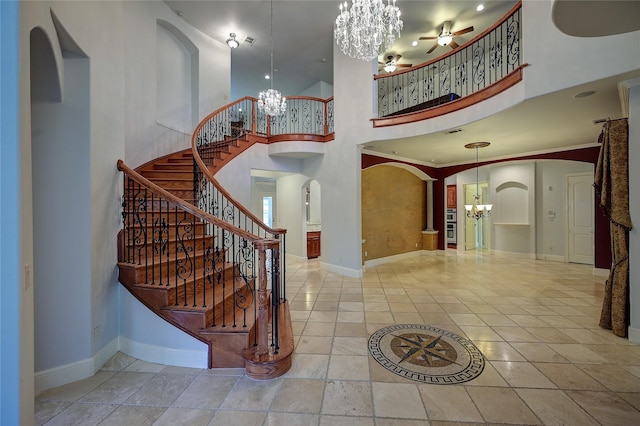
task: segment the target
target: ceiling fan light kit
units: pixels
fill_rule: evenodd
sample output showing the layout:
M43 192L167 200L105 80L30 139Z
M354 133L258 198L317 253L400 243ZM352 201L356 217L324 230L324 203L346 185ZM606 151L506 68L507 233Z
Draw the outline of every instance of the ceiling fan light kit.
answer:
M452 25L451 21L446 21L442 24L440 33L438 36L434 36L420 37L419 40L436 40L436 42L430 49L427 53L428 54L432 53L438 46L449 46L453 49L459 48L459 44L455 42L454 38L461 35L474 31L474 27L472 26L463 29L458 31L452 32L451 29Z
M339 5L340 12L335 22L334 36L338 45L343 53L351 57L369 62L391 48L402 30L403 22L400 18L401 14L400 10L396 5L396 0L387 0L386 6L382 0L353 0L350 9L346 1Z

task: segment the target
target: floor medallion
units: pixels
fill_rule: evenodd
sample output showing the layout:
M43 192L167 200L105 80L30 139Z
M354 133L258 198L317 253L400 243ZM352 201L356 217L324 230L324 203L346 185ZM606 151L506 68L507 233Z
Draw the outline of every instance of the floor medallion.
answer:
M371 335L368 342L369 352L378 363L388 370L405 378L430 384L457 384L469 381L478 376L484 369L485 361L482 354L472 342L454 333L441 329L429 326L416 324L397 324L380 329Z

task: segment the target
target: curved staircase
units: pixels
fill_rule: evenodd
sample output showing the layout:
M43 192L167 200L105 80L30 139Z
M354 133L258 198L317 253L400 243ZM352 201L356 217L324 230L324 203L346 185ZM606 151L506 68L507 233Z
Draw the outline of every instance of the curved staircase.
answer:
M194 187L194 162L192 150L185 150L150 162L133 171L119 163L126 176L123 204L123 219L130 232L119 233L119 281L139 300L160 317L209 346L209 368L246 368L248 376L258 379L267 379L281 375L290 368L293 340L287 300L278 303L278 343L273 338L270 331L267 339L274 342L265 353L257 354L260 311L257 303L256 274L247 269L253 261L249 258L245 261L229 254L230 247L225 247L219 240L231 238L234 232L227 232L206 221L206 213L195 214L188 210L199 210L195 204ZM234 139L217 149L215 170L253 143ZM273 296L271 288L266 294L268 308L263 320L269 322L267 330L273 326ZM238 236L248 242L249 236L240 232ZM132 180L137 174L141 183ZM156 185L160 190L153 192Z

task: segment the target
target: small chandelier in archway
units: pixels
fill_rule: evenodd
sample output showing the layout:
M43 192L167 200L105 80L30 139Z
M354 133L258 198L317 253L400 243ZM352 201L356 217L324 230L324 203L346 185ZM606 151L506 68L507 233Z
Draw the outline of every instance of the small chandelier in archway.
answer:
M467 217L472 218L477 220L491 215L492 204L481 204L481 199L479 191L478 164L478 149L486 147L491 144L488 142L475 142L464 145L466 149L476 149L476 193L474 197L474 202L472 205L466 204L464 205Z

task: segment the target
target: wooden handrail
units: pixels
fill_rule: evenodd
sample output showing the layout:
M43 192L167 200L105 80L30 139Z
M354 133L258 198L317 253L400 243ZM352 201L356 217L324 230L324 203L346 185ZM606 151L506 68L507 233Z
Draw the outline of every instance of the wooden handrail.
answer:
M172 202L184 210L198 218L239 236L253 243L271 240L262 238L222 220L214 216L183 200L150 181L126 165L120 158L117 163L117 168L139 184L147 188L153 193Z

